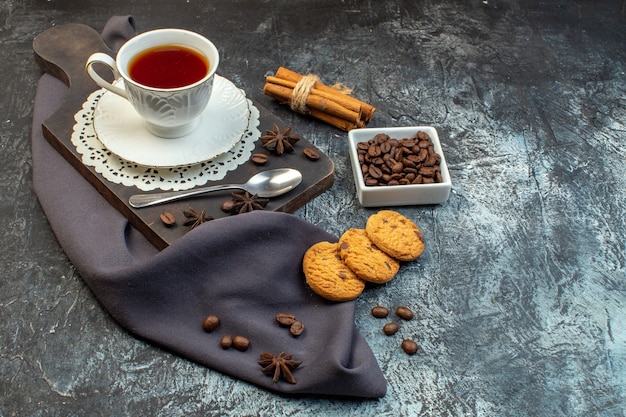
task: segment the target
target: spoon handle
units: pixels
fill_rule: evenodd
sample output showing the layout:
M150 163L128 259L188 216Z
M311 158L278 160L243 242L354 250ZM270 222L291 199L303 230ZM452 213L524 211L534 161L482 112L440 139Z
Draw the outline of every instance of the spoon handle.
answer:
M135 208L141 208L155 205L177 200L215 191L231 189L240 189L245 190L245 186L240 184L222 184L213 186L203 187L187 190L175 191L152 194L140 194L132 195L129 199L129 204Z

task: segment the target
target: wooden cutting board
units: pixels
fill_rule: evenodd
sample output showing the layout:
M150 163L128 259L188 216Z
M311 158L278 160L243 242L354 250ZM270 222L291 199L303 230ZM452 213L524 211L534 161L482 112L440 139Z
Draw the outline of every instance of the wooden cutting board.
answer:
M36 60L42 70L62 80L69 88L69 93L57 112L44 122L42 128L45 137L67 160L77 170L118 210L159 249L163 249L189 231L189 227L183 226L184 216L182 212L190 207L205 211L215 218L229 216L220 209L221 202L230 198L230 191L217 192L194 198L136 210L127 203L130 195L143 192L137 188L109 182L92 167L83 164L80 155L71 141L75 115L82 107L88 96L99 88L86 73L84 66L87 59L93 52L104 52L114 56L114 52L109 49L98 32L88 26L79 24L70 24L54 27L43 32L34 39L33 46ZM285 195L271 199L266 210L293 212L331 187L334 181L334 165L332 160L318 149L321 158L312 162L301 153L307 147L316 148L303 137L296 145L296 152L280 156L270 155L270 161L264 166L258 166L249 161L229 172L223 180L212 182L205 185L224 183L245 183L249 177L262 170L285 167L296 168L303 174L302 183L295 189ZM266 109L254 102L260 113L259 130L263 133L276 124L283 130L287 125ZM165 210L176 216L177 226L165 227L158 217ZM263 151L260 141L257 141L254 153Z

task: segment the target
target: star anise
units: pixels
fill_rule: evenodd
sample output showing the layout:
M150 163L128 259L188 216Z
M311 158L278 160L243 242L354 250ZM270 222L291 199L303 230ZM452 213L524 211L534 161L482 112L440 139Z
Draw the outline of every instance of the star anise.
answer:
M291 384L296 384L296 381L291 371L295 369L303 362L301 361L293 360L293 354L287 354L283 352L276 356L268 352L265 352L260 355L261 360L257 363L264 368L262 371L265 375L273 376L272 382L276 383L281 379Z
M194 208L190 208L182 212L187 219L184 224L186 226L191 226L191 230L201 224L214 219L212 216L206 214L206 210L204 209L199 212Z
M295 149L294 147L295 143L299 141L300 138L291 134L291 127L287 127L283 132L276 124L273 124L273 130L266 131L266 135L261 136L261 140L264 148L281 156L285 152L293 153Z
M258 197L258 195L252 195L246 191L243 193L231 193L232 200L228 200L222 203L221 209L231 214L241 214L253 211L254 210L263 210L267 205L270 199Z

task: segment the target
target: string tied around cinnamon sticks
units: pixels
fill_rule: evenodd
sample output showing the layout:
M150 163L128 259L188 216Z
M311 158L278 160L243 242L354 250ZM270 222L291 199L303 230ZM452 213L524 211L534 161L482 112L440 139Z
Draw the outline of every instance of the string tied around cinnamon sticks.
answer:
M294 88L291 96L288 102L292 110L302 114L308 114L307 102L308 98L315 83L319 81L318 77L312 74L307 75L303 76L301 80L297 82Z
M342 130L347 131L356 128L364 127L366 123L370 121L375 111L374 107L351 96L349 90L339 84L330 87L323 84L316 75L310 74L304 76L280 66L274 76L267 76L263 92L283 104L288 104L291 109L299 113L309 115Z

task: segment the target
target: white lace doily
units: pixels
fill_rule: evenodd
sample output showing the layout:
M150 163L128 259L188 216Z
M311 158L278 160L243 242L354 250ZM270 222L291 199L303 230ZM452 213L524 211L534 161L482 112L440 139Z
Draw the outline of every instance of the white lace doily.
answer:
M83 108L74 115L75 123L71 137L72 143L81 157L84 164L92 167L107 180L113 183L136 187L143 191L160 190L179 190L190 189L208 182L223 179L229 171L235 170L238 166L248 161L255 147L255 141L261 136L258 128L260 115L258 110L249 99L247 99L250 112L248 126L241 139L230 151L212 160L191 165L168 168L158 168L140 165L126 161L110 151L99 141L93 125L94 111L98 101L107 90L101 89L92 93L83 104Z

